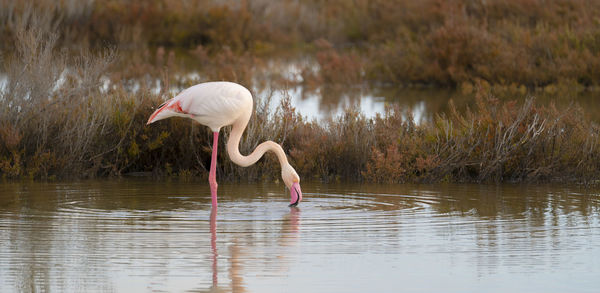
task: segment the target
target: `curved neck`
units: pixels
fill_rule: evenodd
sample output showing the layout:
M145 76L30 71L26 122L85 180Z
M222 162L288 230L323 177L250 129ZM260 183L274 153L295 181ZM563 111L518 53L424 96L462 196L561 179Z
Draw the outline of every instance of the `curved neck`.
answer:
M247 119L240 119L234 123L227 143L227 151L231 160L235 163L243 167L249 166L257 162L267 151L271 151L275 153L281 165L282 166L288 163L285 153L280 145L272 141L266 141L257 146L253 152L247 156L242 155L239 151L239 145L243 132L247 125L249 118Z

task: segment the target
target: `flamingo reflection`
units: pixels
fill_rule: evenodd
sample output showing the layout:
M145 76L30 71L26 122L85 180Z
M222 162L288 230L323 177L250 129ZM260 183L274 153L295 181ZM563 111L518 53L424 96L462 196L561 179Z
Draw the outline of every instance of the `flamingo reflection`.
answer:
M216 226L217 222L216 220L217 214L217 210L218 209L214 208L211 210L210 221L211 242L212 264L212 288L216 288L218 284L218 272L217 263L218 253L216 245L217 236L216 233Z
M232 240L232 244L229 248L230 257L229 258L229 275L231 292L247 292L246 288L244 284L243 273L244 272L245 252L253 247L246 244L244 246L243 240L236 238ZM296 207L291 207L290 212L283 217L281 230L278 242L282 248L292 246L297 243L300 226L300 210ZM217 234L217 209L212 209L210 217L211 246L212 262L212 286L209 292L221 292L224 288L218 288L218 263ZM286 253L283 252L274 254L281 264L281 259L285 257Z

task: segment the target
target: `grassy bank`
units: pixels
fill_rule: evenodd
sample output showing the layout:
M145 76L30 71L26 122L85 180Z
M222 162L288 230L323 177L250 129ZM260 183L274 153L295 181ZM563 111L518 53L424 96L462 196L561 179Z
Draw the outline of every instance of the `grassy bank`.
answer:
M437 0L347 1L343 0L323 1L260 1L162 0L140 1L136 0L80 1L29 1L1 0L0 5L0 34L5 41L1 46L10 48L19 29L31 25L45 25L60 33L59 42L68 45L84 40L96 47L111 44L135 50L146 47L162 46L179 50L203 50L210 57L229 49L235 54L266 54L277 50L297 48L318 54L320 64L324 69L321 80L340 82L368 81L401 84L421 84L448 87L468 86L480 82L510 86L545 87L551 85L597 87L600 76L600 2L585 0L564 0L554 1L532 0L451 1Z
M532 99L520 105L511 102L501 103L492 98L481 98L476 108L466 114L455 112L449 116L439 116L434 122L417 125L399 109L390 109L383 115L370 120L351 108L338 118L322 122L303 120L289 104L283 103L276 113L269 113L267 104L259 104L241 144L242 153L248 153L262 141L269 139L282 143L292 163L304 180L336 181L403 182L572 182L594 183L600 176L599 127L583 119L582 110L575 108L560 112L552 108L538 108ZM61 103L46 107L42 113L35 110L22 119L2 119L0 131L0 176L11 178L36 178L118 176L141 172L152 176L206 177L210 158L210 131L185 119L169 119L146 128L145 121L161 99L148 94L131 95L115 91L108 93L109 100L93 95L87 101L69 105ZM231 164L222 143L219 150L218 177L222 180L278 180L280 170L275 157L270 153L255 166L244 168ZM226 141L228 132L225 128L221 141Z
M348 109L342 116L324 121L307 121L285 100L274 113L268 108L269 96L256 101L255 112L240 146L242 153L249 153L262 141L270 139L282 144L300 175L306 180L345 180L383 182L501 182L505 181L595 182L600 178L600 128L586 118L582 109L575 107L559 111L553 107L540 107L532 98L522 102L502 102L484 88L477 88L477 105L472 109L455 110L451 103L449 114L418 125L402 109L388 108L385 114L369 119L354 109ZM117 176L133 173L160 176L206 176L211 152L210 130L185 119L170 119L146 127L144 122L169 93L153 91L153 82L139 82L137 90L133 90L120 73L106 74L117 57L110 49L94 54L84 50L72 57L56 49L56 35L36 29L19 32L17 53L6 64L7 82L0 94L0 176L8 178L39 178ZM279 167L274 155L268 155L255 166L244 169L231 163L221 143L218 172L220 180L279 180ZM162 72L151 64L146 64L145 70ZM118 78L108 86L103 84L112 77ZM228 132L225 128L221 141L226 141Z

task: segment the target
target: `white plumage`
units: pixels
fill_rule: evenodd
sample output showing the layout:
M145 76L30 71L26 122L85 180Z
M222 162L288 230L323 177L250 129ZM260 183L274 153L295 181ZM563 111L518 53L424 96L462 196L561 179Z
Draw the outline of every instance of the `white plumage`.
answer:
M150 117L147 124L166 118L175 116L189 118L209 127L214 133L213 151L209 179L211 190L213 207L217 206L216 193L217 188L216 177L216 157L219 131L223 126L233 125L227 144L227 150L231 160L238 165L246 167L253 164L261 158L266 151L271 151L276 154L282 169L282 177L285 184L290 189L291 205L297 205L303 199L299 183L300 179L296 172L288 162L287 157L280 145L271 141L262 142L248 157L240 154L238 147L242 135L252 114L253 100L250 91L238 84L230 82L208 82L193 86L183 91L175 97L162 104Z
M253 104L252 94L246 88L238 84L230 82L209 82L196 85L186 89L172 99L166 102L163 107L168 108L177 109L177 102L183 111L171 116L177 116L190 118L200 123L209 127L213 132L217 132L224 126L233 124L239 117L251 116ZM167 117L159 117L161 111L150 123Z

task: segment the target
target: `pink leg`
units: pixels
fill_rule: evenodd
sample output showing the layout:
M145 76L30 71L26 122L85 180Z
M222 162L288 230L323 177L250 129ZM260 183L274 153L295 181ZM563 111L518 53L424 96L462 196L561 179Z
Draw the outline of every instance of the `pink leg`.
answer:
M216 170L217 156L218 142L219 132L213 132L214 139L213 140L213 145L211 163L210 167L209 180L210 187L211 191L212 203L212 207L215 208L217 207L217 189L218 185L216 181Z

